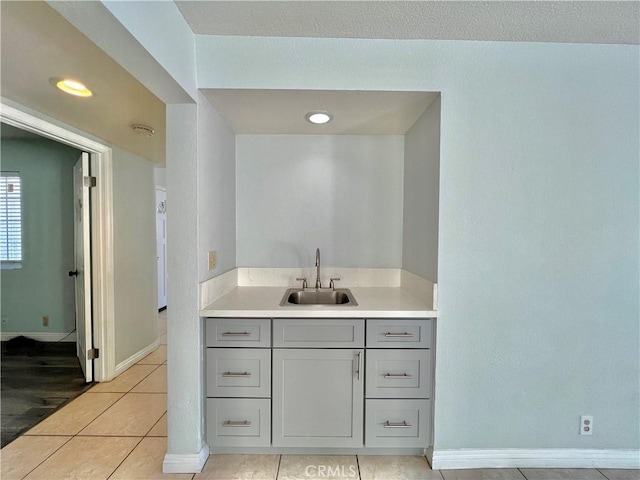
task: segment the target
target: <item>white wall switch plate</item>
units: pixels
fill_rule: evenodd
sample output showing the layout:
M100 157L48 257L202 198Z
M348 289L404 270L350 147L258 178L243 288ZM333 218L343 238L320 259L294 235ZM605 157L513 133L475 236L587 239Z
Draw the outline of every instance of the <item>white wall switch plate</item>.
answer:
M208 270L212 270L216 268L217 264L217 251L209 251L208 254Z

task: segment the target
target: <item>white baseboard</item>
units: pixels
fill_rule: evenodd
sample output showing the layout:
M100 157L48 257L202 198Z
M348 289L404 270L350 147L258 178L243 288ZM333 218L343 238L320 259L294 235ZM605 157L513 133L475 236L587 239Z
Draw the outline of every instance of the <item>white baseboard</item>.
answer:
M44 342L76 342L77 337L75 331L70 334L66 333L33 332L0 332L0 341L6 341L19 336L24 336L28 338Z
M154 351L159 347L160 343L160 338L155 341L147 347L133 355L124 361L116 365L114 378L122 373L142 359Z
M171 454L167 453L164 458L163 465L163 473L167 474L178 473L200 473L206 462L210 453L208 444L204 444L201 450L198 454Z
M593 449L462 449L458 450L434 450L430 459L433 470L485 468L590 468L635 469L640 468L640 450L612 449L597 450Z

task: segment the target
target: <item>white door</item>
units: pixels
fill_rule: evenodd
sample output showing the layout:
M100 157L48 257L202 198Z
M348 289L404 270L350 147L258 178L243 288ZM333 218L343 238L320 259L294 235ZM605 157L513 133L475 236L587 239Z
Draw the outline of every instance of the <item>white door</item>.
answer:
M93 360L89 360L89 350L93 348L92 335L91 298L91 270L90 233L90 216L89 187L85 185L85 177L89 178L89 153L83 153L74 167L74 235L75 269L70 275L75 275L76 328L77 336L77 354L87 382L91 382L93 378Z
M158 285L158 310L167 306L167 286L166 263L166 190L158 188L156 191L156 225L157 247L157 263Z

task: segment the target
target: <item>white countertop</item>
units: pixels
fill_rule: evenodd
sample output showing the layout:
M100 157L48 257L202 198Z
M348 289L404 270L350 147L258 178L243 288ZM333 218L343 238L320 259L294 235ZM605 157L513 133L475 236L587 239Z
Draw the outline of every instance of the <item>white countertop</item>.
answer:
M405 289L398 287L359 287L349 288L359 306L279 306L287 287L236 287L227 294L210 304L199 312L201 317L260 317L293 318L297 317L330 318L430 318L437 317L437 311L430 305L409 294Z

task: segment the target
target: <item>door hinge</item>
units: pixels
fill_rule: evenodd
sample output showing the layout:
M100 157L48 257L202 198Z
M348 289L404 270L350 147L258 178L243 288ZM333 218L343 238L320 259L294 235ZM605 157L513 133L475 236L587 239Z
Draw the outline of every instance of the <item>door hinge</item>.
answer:
M92 348L87 351L87 356L88 360L93 360L99 358L99 349L97 348Z
M84 186L87 187L91 188L92 187L96 187L97 183L97 181L96 177L90 176L85 176L84 179Z

